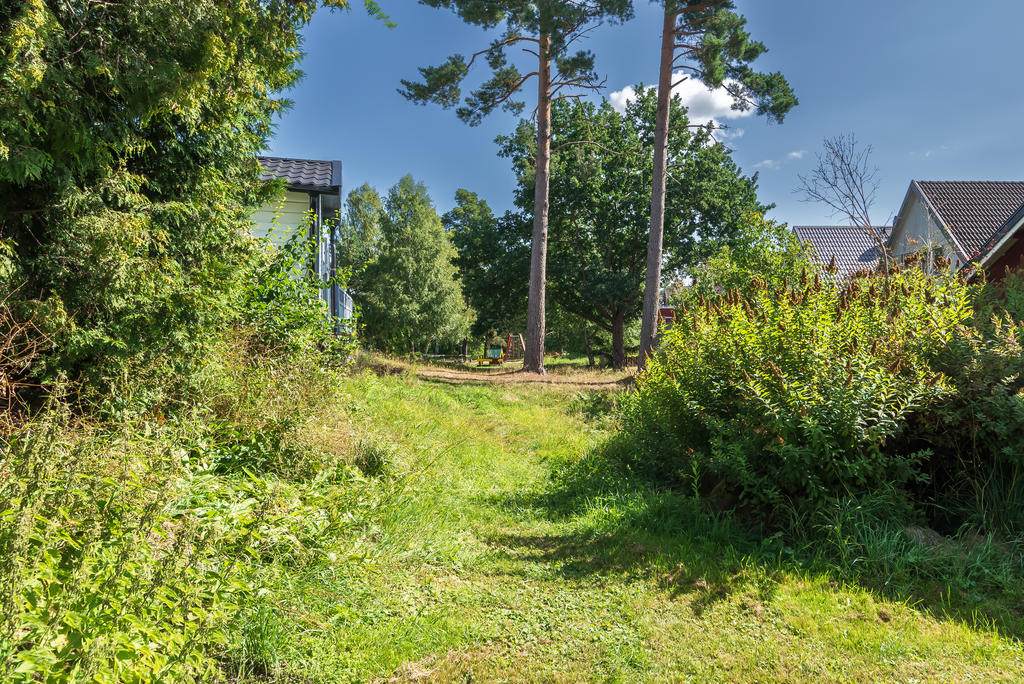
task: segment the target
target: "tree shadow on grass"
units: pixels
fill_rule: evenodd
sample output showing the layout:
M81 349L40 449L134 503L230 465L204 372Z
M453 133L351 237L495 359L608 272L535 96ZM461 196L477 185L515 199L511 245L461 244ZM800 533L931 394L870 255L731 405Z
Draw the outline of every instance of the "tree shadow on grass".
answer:
M903 539L894 551L882 548L879 553L905 553L906 557L872 562L872 549L851 565L842 566L824 539L805 538L798 543L745 528L731 513L709 513L695 496L656 485L629 471L613 454L623 447L618 436L578 461L555 469L550 486L542 490L491 497L489 503L511 515L558 524L552 534L537 534L535 526L523 534L505 533L487 538L497 569L511 574L548 572L568 581L587 581L606 576L655 582L673 598L687 596L696 616L741 591L765 603L771 600L783 575L810 573L828 578L829 585L838 587L840 582L855 583L881 599L903 602L936 619L958 621L973 627L991 628L1015 639L1024 639L1024 611L1020 590L1006 587L1024 584L1024 576L1008 577L978 587L978 578L992 573L986 568L974 568L968 577L963 568L971 563L962 547L924 550ZM939 553L954 554L957 564L939 557Z
M781 573L766 558L753 565L749 559L762 551L757 538L741 529L730 517L703 512L693 497L632 478L598 451L559 471L548 489L488 497L488 503L503 510L510 517L556 523L551 534L538 533L535 524L522 533L500 533L485 538L491 549L491 559L498 571L535 577L539 571L568 582L600 581L601 577L651 582L665 590L671 598L686 598L697 616L738 592L753 591L766 601L774 592Z

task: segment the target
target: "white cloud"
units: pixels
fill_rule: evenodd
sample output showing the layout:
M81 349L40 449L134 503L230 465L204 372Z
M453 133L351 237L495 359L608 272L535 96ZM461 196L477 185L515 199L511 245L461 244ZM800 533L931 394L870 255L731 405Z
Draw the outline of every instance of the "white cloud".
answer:
M803 159L806 154L806 150L799 150L790 152L787 156L788 159L795 160Z
M609 96L609 101L615 110L621 113L625 111L626 104L630 101L636 98L636 92L633 86L627 86L620 90L612 92Z
M725 120L741 119L752 115L754 111L750 109L743 111L733 109L733 97L723 88L710 90L702 83L692 78L686 78L686 73L681 71L673 74L673 80L677 82L685 78L673 88L673 95L679 96L688 110L691 123L704 124L714 120L718 125ZM631 85L613 92L609 95L609 100L613 107L620 112L624 111L627 102L636 97L636 91ZM741 133L730 137L740 137Z
M775 160L770 159L766 159L762 161L754 164L754 168L776 169L780 167L780 162Z

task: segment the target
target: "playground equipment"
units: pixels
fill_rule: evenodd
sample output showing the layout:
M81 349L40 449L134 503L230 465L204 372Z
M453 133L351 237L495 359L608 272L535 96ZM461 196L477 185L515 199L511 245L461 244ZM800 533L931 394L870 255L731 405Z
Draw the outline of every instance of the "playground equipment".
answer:
M484 356L477 359L479 366L491 365L492 366L504 364L504 350L500 345L490 344L487 348Z
M493 343L488 344L484 356L477 359L478 366L492 366L501 365L506 361L525 358L525 344L522 334L508 334L504 347L501 344Z

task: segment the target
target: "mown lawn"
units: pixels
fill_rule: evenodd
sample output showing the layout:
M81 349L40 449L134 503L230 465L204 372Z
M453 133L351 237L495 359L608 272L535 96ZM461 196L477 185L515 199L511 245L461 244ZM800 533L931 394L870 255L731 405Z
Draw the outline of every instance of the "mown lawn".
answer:
M613 426L602 416L600 396L570 385L457 383L450 378L419 378L411 371L388 375L362 372L347 380L337 430L384 462L383 472L371 481L375 501L356 535L339 541L326 561L303 567L276 566L264 576L266 605L249 636L269 653L273 666L251 679L311 681L796 681L814 680L984 681L1024 679L1024 650L1016 622L996 623L961 613L945 615L934 606L902 601L772 557L727 524L697 514L684 496L624 482L589 464L588 456L608 440Z

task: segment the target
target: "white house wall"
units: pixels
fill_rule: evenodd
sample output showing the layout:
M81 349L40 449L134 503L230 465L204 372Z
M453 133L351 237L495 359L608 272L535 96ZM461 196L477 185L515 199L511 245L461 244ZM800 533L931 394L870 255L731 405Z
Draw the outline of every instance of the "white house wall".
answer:
M286 191L279 200L260 209L252 216L253 228L253 233L256 237L269 238L275 245L281 245L299 229L307 230L310 222L310 203L309 194L302 192Z
M954 268L959 268L961 260L957 249L948 237L944 229L940 226L919 195L915 192L910 197L894 229L894 234L890 242L894 254L899 261L905 256L923 250L931 251L938 247L942 248L943 255L947 258L952 259Z

